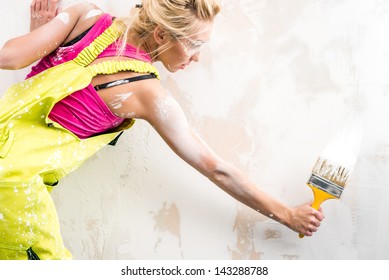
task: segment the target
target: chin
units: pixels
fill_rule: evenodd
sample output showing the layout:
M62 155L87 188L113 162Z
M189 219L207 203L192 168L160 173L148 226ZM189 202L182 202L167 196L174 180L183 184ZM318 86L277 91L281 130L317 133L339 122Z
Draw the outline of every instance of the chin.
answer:
M164 67L171 73L174 73L180 70L181 70L181 69L177 67L173 67L169 66L168 67Z
M174 65L166 63L163 63L164 66L166 70L168 70L170 73L174 73L180 70L184 70L185 69L187 65L183 64L174 64Z

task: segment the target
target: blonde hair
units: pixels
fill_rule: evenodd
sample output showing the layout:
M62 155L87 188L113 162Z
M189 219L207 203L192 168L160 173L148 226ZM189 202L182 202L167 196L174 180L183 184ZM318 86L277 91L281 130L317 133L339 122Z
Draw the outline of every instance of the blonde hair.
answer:
M154 29L159 25L166 31L171 33L176 38L187 37L197 32L198 24L199 21L213 21L215 17L220 11L221 8L218 0L143 0L141 5L137 5L137 8L133 9L128 19L120 19L127 27L121 39L125 43L128 38L128 34L130 30L138 35L138 45L135 47L140 47L145 42L149 35L153 33ZM122 46L123 50L126 46ZM119 53L122 53L122 49Z

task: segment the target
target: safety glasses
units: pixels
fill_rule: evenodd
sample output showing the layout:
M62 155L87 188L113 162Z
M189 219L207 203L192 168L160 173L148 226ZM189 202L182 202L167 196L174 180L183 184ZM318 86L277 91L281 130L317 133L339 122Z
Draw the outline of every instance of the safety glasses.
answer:
M191 56L192 56L200 52L207 43L207 42L199 40L193 40L187 37L179 37L173 34L172 37L178 41L182 47L186 55Z

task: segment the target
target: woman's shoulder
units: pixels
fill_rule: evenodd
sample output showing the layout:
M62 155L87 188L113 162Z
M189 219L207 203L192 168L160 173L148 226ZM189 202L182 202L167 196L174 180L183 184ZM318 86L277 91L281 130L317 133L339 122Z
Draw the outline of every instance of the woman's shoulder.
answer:
M80 23L86 23L87 25L91 22L92 24L99 20L100 17L107 13L103 11L100 7L93 3L88 2L84 2L80 4L80 6L82 11L80 19Z
M64 42L65 44L92 27L100 20L103 18L108 18L112 20L112 16L103 11L100 7L93 3L87 2L82 2L73 5L68 9L69 13L78 13L78 19L73 29L68 36ZM65 23L67 15L66 13L60 14L56 17L62 17Z

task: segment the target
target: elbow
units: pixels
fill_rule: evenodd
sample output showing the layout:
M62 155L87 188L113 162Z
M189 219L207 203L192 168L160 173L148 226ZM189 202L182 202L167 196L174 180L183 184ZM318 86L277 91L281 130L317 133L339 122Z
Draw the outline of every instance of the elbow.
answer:
M243 196L249 196L251 193L251 188L243 187L250 185L248 180L241 171L232 165L228 163L220 160L214 162L213 168L209 169L207 176L209 180L222 189L228 193L235 197L236 195Z
M204 168L205 172L204 172L207 178L214 183L219 186L222 186L226 184L226 182L230 176L229 175L228 168L226 168L226 164L223 161L215 159L209 159L203 161Z
M228 179L228 174L225 173L220 171L221 170L215 170L209 174L208 179L217 186L224 190L226 189L225 186L227 185Z
M0 69L9 70L15 70L20 69L26 67L20 60L20 56L17 56L15 52L6 47L3 47L0 51Z
M5 55L3 50L0 50L0 69L8 70L9 68L9 60L7 56L8 55Z

